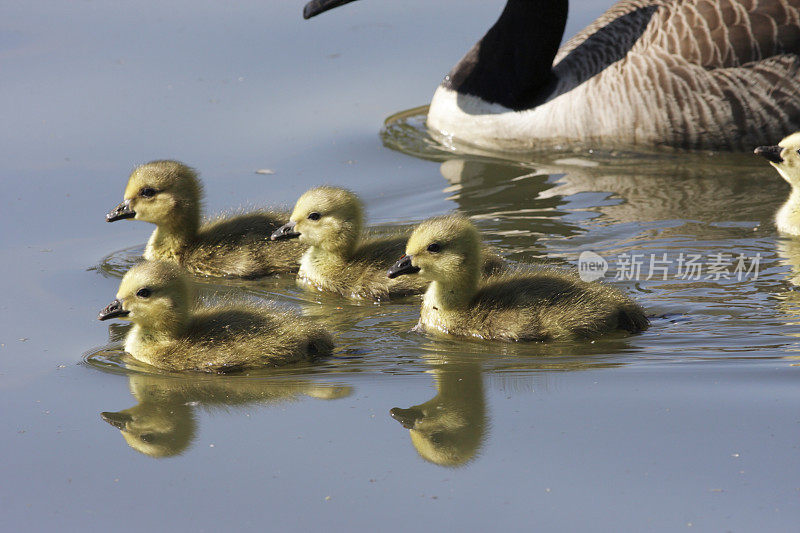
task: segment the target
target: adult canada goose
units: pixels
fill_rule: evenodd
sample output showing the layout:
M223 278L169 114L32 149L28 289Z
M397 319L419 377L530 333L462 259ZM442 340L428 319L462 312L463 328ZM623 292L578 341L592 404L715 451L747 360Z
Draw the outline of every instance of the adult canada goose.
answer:
M765 157L778 172L792 187L789 198L776 214L775 221L779 231L796 236L800 236L800 131L786 137L777 146L758 146L753 153Z
M748 149L800 128L800 0L623 0L614 4L606 13L559 48L567 17L568 0L508 0L497 22L444 79L433 96L427 118L427 127L443 136L488 149L523 150L564 143L667 146L710 149ZM306 18L354 0L315 0L305 5Z
M123 278L115 299L99 313L98 320L117 318L133 321L133 326L126 336L124 348L135 359L162 369L180 371L189 370L222 373L258 367L273 366L329 355L333 349L332 335L309 320L294 313L246 302L234 302L217 305L198 305L189 281L180 267L170 262L146 261L133 266Z
M157 226L146 245L144 259L174 261L196 274L226 277L254 278L279 273L295 272L303 247L295 243L270 243L270 234L281 225L285 213L260 210L229 216L220 216L201 224L202 187L195 170L178 161L162 160L138 166L130 175L124 194L124 201L106 215L107 222L130 218L152 223Z
M334 292L353 299L379 299L421 293L427 285L422 280L410 278L396 280L387 278L386 271L403 251L410 232L400 232L386 236L369 235L364 230L364 210L361 200L351 191L339 187L321 186L309 190L298 199L288 222L272 234L272 240L295 238L310 246L301 259L297 282L320 290ZM503 258L482 249L483 267L486 272L504 269Z
M576 275L555 269L545 268L510 270L481 280L477 260L480 240L478 232L468 219L455 215L428 219L416 228L408 242L405 255L388 271L388 276L416 275L430 282L422 303L419 327L458 336L511 341L541 341L576 338L590 338L618 329L636 332L647 328L648 321L641 307L617 290L604 284L583 282Z

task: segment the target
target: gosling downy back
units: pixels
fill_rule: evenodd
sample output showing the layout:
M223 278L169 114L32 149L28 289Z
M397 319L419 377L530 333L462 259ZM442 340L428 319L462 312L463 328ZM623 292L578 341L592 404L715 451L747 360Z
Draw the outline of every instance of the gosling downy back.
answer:
M776 214L776 225L779 231L800 237L800 131L786 137L776 146L759 146L753 152L767 159L778 172L792 187L789 198Z
M201 224L203 190L195 170L178 161L160 160L139 166L131 173L124 194L124 201L106 215L108 222L129 218L150 222L157 226L147 244L144 255L145 259L174 261L196 274L226 277L254 278L279 273L294 272L303 248L296 243L272 243L269 238L285 217L284 213L261 210L218 216Z
M121 318L132 321L133 325L126 338L124 348L131 356L150 365L169 370L190 370L212 372L227 372L266 366L273 366L330 355L333 345L332 338L327 331L295 313L245 301L227 302L220 305L203 305L196 299L193 288L180 268L170 262L146 261L133 266L123 278L115 300L100 312L99 319Z
M604 284L583 282L574 274L551 268L511 269L480 280L478 258L480 237L474 226L464 217L451 215L429 219L416 228L408 242L405 255L389 272L390 276L415 275L430 282L422 304L420 327L459 336L506 340L549 340L575 338L589 338L618 329L634 332L647 328L648 321L641 307L617 290Z

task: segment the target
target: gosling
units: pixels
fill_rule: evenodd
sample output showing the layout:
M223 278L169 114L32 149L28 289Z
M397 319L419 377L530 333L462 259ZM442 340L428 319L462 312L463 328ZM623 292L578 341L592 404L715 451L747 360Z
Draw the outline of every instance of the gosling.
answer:
M767 159L783 178L791 185L792 189L789 198L776 214L775 220L777 228L780 232L800 237L800 152L800 131L786 137L777 146L759 146L753 152Z
M333 349L332 335L309 320L292 313L245 302L211 306L199 305L189 281L181 268L172 263L160 261L146 261L133 266L123 278L115 299L99 313L98 320L117 318L133 321L133 326L126 336L124 348L135 359L161 369L179 371L198 371L222 373L266 366L275 366L329 355Z
M597 283L586 283L574 275L551 268L507 271L480 280L479 259L480 237L478 231L466 218L456 215L428 219L416 228L408 242L405 255L387 272L389 278L405 275L413 275L430 282L423 299L418 329L438 331L455 336L508 341L544 341L593 337L618 329L634 332L644 330L649 324L642 308L616 289Z
M141 165L131 173L124 194L124 201L105 215L108 222L132 218L157 225L145 248L144 258L150 260L163 260L176 262L194 274L219 277L255 278L282 273L294 273L303 250L297 243L271 243L269 237L285 219L285 213L263 210L253 211L234 216L219 216L201 224L202 187L195 170L178 161L160 160Z
M386 278L386 271L403 251L409 234L405 232L380 237L364 234L364 208L359 198L349 190L328 186L321 186L309 190L298 199L288 222L272 234L272 240L297 238L310 246L300 260L298 283L318 290L336 293L349 298L377 300L422 293L427 285L424 280L411 278L397 280ZM502 269L505 262L500 256L483 250L484 270L493 271Z

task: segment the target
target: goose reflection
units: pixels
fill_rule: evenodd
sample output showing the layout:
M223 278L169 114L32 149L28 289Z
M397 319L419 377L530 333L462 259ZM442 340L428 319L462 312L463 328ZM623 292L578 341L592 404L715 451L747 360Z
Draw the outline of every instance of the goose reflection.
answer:
M479 363L462 361L452 362L443 359L431 364L431 372L434 376L437 395L427 402L404 409L396 407L390 410L391 416L409 430L412 443L420 456L426 460L439 465L453 467L463 466L471 461L477 454L484 440L487 426L486 404L481 367Z
M352 394L352 387L304 380L262 380L239 377L235 378L217 377L213 379L184 378L149 375L131 375L128 380L131 392L138 402L135 406L118 412L101 412L101 419L118 429L129 446L142 454L157 458L179 455L189 447L195 436L197 427L196 411L201 408L211 411L252 404L267 405L299 400L303 396L327 400L342 398Z
M581 222L603 216L602 222L647 224L652 222L671 221L690 225L692 234L702 237L716 236L719 232L712 224L722 221L746 222L749 230L758 225L771 226L770 207L785 196L785 186L777 180L763 180L764 170L746 156L726 154L726 160L699 154L683 154L622 161L575 157L559 159L534 164L494 161L477 158L451 158L441 163L440 172L451 185L446 190L464 212L481 219L502 215L498 230L507 234L517 232L530 233L531 225L540 232L567 237L580 233Z
M558 152L531 156L507 154L507 160L469 146L450 147L434 140L414 113L417 109L388 118L382 136L384 146L414 157L439 163L439 171L449 184L444 190L463 212L472 218L486 220L484 228L502 240L503 248L544 253L545 241L534 243L533 237L546 236L551 240L576 237L592 231L594 244L601 233L617 233L612 240L646 238L680 235L696 239L736 238L751 234L754 228L772 229L771 215L776 204L784 201L787 187L781 180L764 179L770 172L759 158L746 154L683 152L648 152L626 153L592 151Z

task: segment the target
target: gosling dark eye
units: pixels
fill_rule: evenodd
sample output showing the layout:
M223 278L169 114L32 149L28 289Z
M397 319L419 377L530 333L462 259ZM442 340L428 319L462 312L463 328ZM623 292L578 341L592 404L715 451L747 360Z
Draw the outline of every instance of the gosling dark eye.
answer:
M144 187L139 191L139 195L142 197L149 198L155 196L156 192L157 191L153 188L149 187Z
M433 253L437 253L441 250L441 246L437 242L436 244L435 242L428 245L427 250L428 251Z
M143 298L147 298L151 295L152 291L148 288L142 288L137 291L136 296L139 297Z
M319 220L321 217L320 213L316 212L313 212L309 214L307 218L310 220L315 221Z

